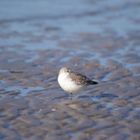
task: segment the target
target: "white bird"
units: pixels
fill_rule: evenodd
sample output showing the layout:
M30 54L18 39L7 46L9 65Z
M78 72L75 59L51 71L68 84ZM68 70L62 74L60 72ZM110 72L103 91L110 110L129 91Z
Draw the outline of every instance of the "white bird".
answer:
M75 72L68 68L64 67L60 69L58 77L58 82L61 88L65 91L72 94L72 93L76 93L84 88L89 85L94 85L99 83L95 81L94 81L79 73Z

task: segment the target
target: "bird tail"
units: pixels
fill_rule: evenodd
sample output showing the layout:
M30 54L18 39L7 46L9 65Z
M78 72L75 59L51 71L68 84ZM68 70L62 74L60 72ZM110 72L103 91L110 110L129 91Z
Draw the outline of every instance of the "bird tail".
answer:
M98 82L94 80L90 80L86 82L88 82L88 84L93 85L98 84Z

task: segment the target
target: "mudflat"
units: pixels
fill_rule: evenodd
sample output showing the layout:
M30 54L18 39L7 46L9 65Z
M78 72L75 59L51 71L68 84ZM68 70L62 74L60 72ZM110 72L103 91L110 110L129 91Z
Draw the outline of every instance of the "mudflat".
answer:
M140 0L129 1L125 0L115 2L110 0L106 1L89 0L85 1L79 0L74 0L68 1L62 0L59 4L57 0L27 1L18 1L14 0L10 2L7 0L0 2L0 93L0 140L140 140L140 13ZM60 88L57 82L57 77L59 69L65 65L88 76L99 80L98 85L88 87L86 90L73 95L72 101L69 97L69 95Z

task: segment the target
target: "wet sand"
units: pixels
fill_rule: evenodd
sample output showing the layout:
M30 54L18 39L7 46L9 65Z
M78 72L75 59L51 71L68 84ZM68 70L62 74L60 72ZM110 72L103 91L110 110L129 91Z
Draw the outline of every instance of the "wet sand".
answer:
M0 140L140 140L140 14L140 4L139 0L130 1L128 0L113 2L109 0L105 2L93 1L72 0L71 2L61 1L60 5L56 2L51 1L46 2L42 0L42 2L36 1L33 5L29 2L26 10L24 11L27 1L21 2L14 1L19 7L13 8L7 10L9 3L0 1L0 5L6 7L1 10L8 16L0 14ZM59 69L63 66L67 66L88 76L96 79L100 81L98 85L88 87L86 90L74 95L71 101L68 94L63 91L59 86L57 82L57 76ZM31 8L35 9L29 13L26 12ZM45 3L47 7L53 6L52 9L46 9ZM42 8L41 11L37 11L38 6Z

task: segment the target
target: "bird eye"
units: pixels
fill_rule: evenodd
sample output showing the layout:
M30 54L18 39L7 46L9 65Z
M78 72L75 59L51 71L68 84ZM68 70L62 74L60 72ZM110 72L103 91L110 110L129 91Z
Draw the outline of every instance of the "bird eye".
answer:
M69 68L68 70L67 68L67 72L70 72Z

